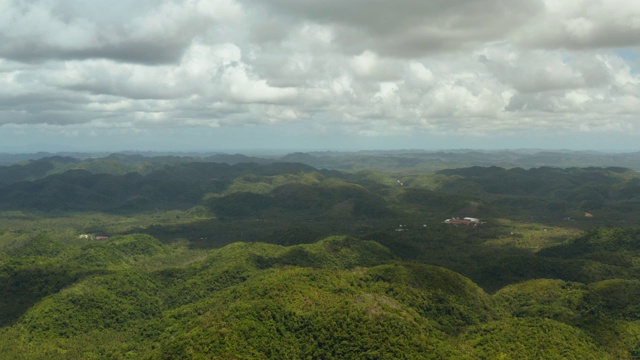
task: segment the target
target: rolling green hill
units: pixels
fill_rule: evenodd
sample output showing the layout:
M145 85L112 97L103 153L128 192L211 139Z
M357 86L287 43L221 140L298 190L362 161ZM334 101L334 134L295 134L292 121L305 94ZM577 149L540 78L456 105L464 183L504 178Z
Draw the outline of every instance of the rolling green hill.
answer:
M640 211L640 174L624 168L468 167L409 172L424 165L415 157L384 155L395 170L340 171L315 168L300 162L327 161L338 155L295 154L285 157L292 162L261 161L243 156L218 156L208 159L119 155L93 159L48 158L0 168L0 359L223 359L634 359L640 357L640 232L637 227ZM478 217L470 226L443 222L446 218ZM334 159L345 167L353 158Z
M5 280L33 268L33 260L44 261L37 276L24 278L1 290L4 298L27 301L30 305L19 312L3 305L4 324L0 330L0 358L84 359L89 358L334 358L449 358L474 359L522 356L533 359L563 358L583 359L632 358L638 349L640 331L636 300L640 287L637 280L608 280L587 284L557 280L536 280L510 285L491 296L467 278L441 267L400 261L391 251L375 242L346 237L330 237L313 244L284 246L259 243L236 243L192 257L180 257L186 249L165 245L146 235L128 235L97 243L79 244L54 252L45 240L31 246L44 246L42 253L16 249L11 260L1 263ZM29 290L16 295L17 286L26 286ZM61 269L82 269L72 274ZM165 262L172 257L183 261ZM62 258L67 260L54 271Z

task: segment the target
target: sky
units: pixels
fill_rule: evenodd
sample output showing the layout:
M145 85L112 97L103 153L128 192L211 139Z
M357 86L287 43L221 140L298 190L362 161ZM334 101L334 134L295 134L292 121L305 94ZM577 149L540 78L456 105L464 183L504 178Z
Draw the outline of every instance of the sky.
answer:
M324 150L445 149L493 149L528 148L618 151L640 151L640 0L103 0L0 0L0 152L149 150L154 151Z

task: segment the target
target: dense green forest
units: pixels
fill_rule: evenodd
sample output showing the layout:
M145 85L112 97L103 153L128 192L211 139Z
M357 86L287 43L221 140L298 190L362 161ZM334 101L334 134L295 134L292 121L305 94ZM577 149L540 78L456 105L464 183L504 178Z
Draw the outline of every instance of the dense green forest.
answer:
M601 153L590 164L587 154L452 153L443 155L406 153L296 154L276 159L233 155L192 156L116 154L98 157L55 156L20 159L0 168L0 359L578 359L639 359L640 353L640 175L630 154L616 167Z

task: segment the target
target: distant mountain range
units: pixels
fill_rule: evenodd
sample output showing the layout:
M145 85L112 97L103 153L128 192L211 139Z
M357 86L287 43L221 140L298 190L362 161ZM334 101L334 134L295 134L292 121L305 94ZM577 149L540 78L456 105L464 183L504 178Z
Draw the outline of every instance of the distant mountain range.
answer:
M294 162L301 163L321 169L332 169L345 171L376 170L434 172L442 169L475 166L498 166L506 168L532 168L544 166L565 168L594 166L601 167L624 167L635 170L640 170L640 152L614 153L587 151L553 150L517 150L486 151L480 150L452 150L434 151L412 150L339 152L326 151L322 152L296 152L283 155L254 155L219 153L138 152L102 153L67 152L61 153L0 153L0 166L7 166L32 160L37 160L50 157L69 157L81 160L105 158L131 163L136 162L185 162L200 161L232 164L245 163L257 163L264 164L276 162Z

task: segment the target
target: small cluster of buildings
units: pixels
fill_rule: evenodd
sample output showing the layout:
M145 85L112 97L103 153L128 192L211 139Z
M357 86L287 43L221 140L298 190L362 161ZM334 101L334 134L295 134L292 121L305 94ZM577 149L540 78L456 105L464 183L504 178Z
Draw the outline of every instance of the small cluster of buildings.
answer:
M465 217L461 219L457 217L453 217L455 218L451 218L444 220L444 223L454 225L462 225L476 227L478 226L482 223L480 219L471 217Z
M477 227L483 223L480 219L471 217L457 218L459 217L455 217L444 220L443 223L455 226L462 225L472 227L474 228ZM395 232L404 232L409 231L409 226L402 224L394 228ZM428 229L427 224L422 224L420 228L424 229Z
M110 238L107 236L98 236L91 234L81 234L77 237L80 239L95 240L102 241L107 240Z

